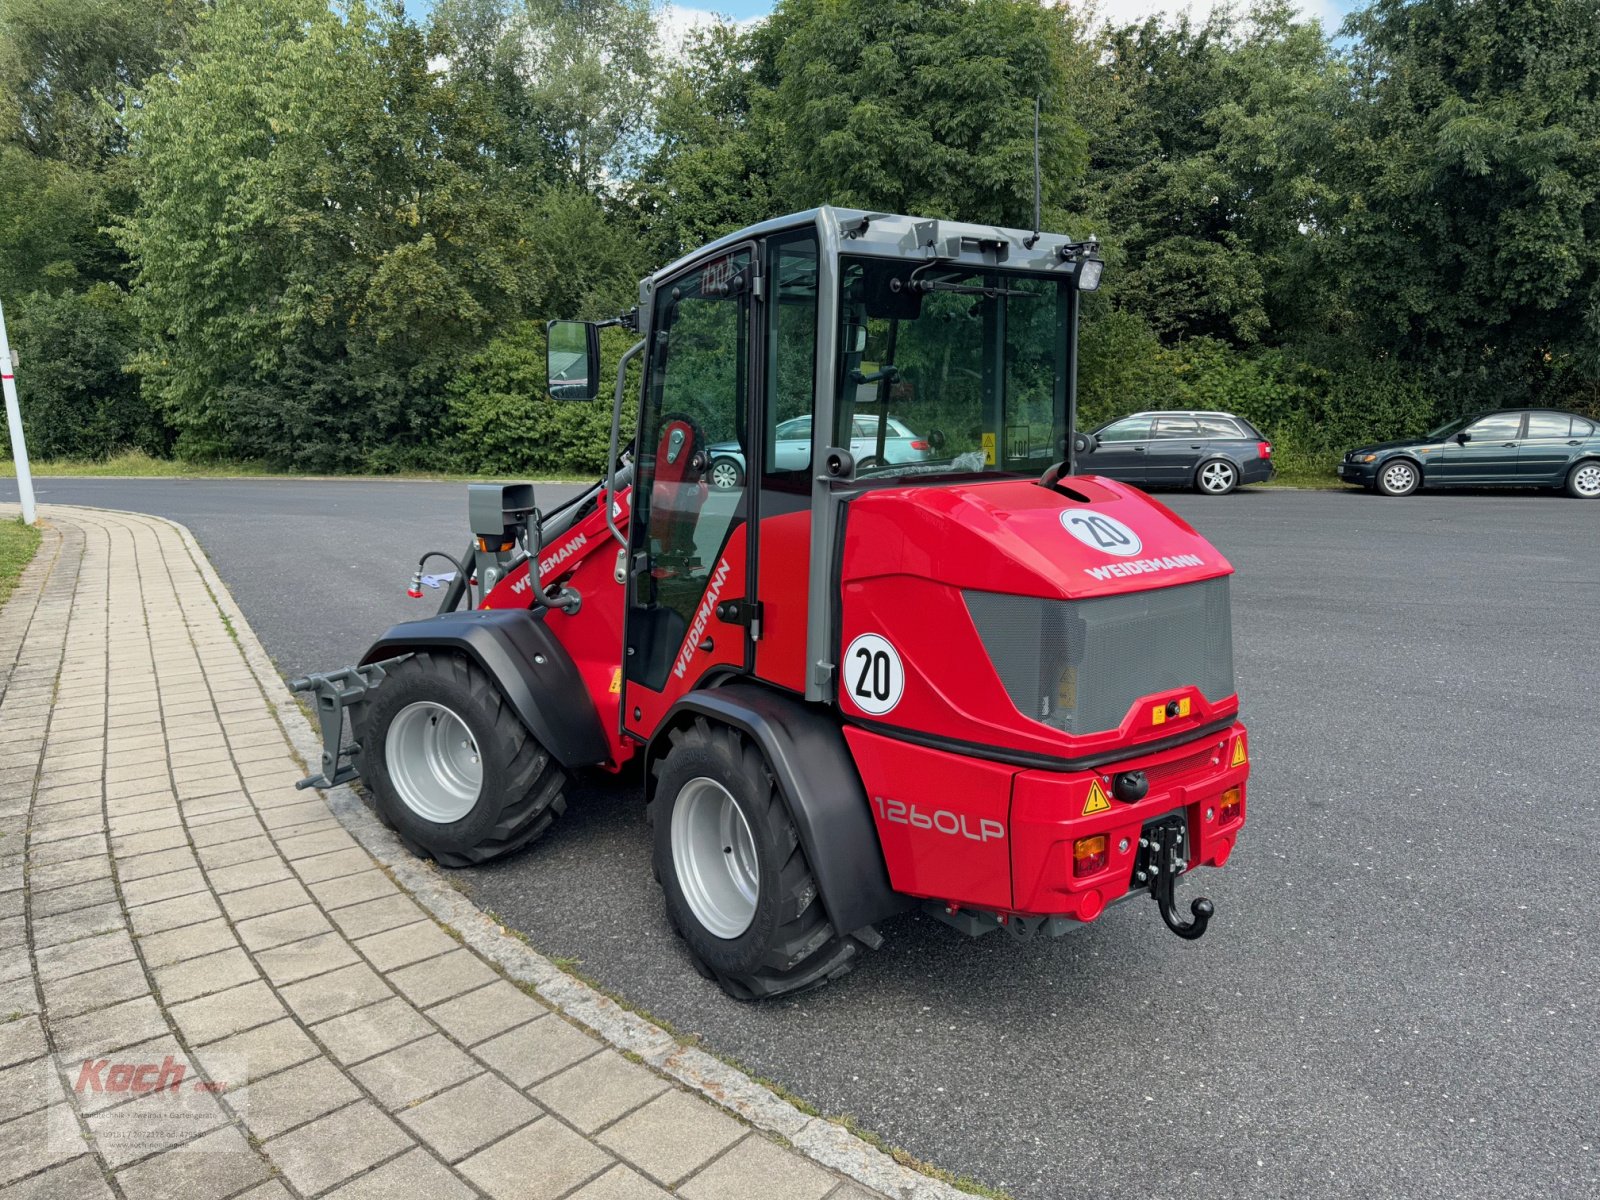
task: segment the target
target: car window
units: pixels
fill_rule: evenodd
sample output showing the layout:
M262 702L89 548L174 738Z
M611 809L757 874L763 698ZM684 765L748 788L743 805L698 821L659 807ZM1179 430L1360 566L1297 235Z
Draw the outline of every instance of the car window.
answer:
M1125 442L1145 440L1150 437L1151 417L1132 417L1114 423L1099 431L1098 436L1102 442Z
M1501 413L1488 416L1472 425L1466 430L1474 441L1501 441L1515 439L1519 434L1522 417L1521 413Z
M1155 418L1153 433L1154 438L1171 438L1198 437L1200 433L1199 421L1192 417L1175 417L1165 416Z
M915 436L910 429L902 422L892 416L889 420L889 428L891 436L902 437L913 437Z
M1595 424L1580 418L1572 418L1570 437L1577 438L1587 438L1595 435L1596 429Z
M779 424L776 430L777 436L784 440L809 439L811 431L811 418L807 416L790 420Z
M1529 415L1528 438L1558 438L1565 439L1569 437L1573 418L1563 414L1547 413L1534 413Z
M1198 421L1202 436L1209 438L1242 438L1247 436L1234 421L1220 417L1200 417Z

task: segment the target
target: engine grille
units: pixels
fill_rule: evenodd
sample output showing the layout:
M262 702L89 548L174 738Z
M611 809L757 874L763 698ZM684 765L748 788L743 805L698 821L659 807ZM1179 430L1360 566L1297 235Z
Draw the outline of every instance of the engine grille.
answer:
M1197 583L1086 600L1060 601L976 591L963 592L967 606L988 654L1013 703L1024 714L1077 736L1117 728L1133 703L1146 695L1193 685L1212 702L1233 694L1234 682L1228 579L1224 577Z

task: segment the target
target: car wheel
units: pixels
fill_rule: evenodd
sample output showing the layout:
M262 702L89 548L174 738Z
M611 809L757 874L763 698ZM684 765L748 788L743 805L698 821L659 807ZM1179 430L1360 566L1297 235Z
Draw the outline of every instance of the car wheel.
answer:
M1216 496L1226 495L1237 488L1239 481L1239 470L1233 463L1222 459L1214 459L1203 463L1198 469L1196 475L1196 487L1201 493Z
M1567 477L1566 486L1567 494L1576 498L1591 499L1600 498L1600 460L1587 460L1574 466Z
M1378 471L1376 482L1376 490L1383 495L1393 497L1402 497L1417 492L1422 482L1421 468L1414 462L1407 459L1397 459L1384 464Z
M856 464L857 471L877 468L880 464L880 460L875 456L868 456L859 460Z
M711 485L718 490L732 490L742 485L744 481L744 471L734 459L724 457L713 460L710 468L709 477Z

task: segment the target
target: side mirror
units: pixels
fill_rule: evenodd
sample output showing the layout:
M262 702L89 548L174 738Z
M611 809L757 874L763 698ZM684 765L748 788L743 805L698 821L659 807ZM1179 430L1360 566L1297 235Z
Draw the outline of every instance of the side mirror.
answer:
M1464 431L1456 434L1454 439L1458 444L1463 445L1472 440L1471 435Z
M593 322L557 320L547 323L547 386L552 399L566 401L590 401L598 395L600 366L599 330Z
M1082 454L1093 452L1099 445L1099 438L1093 433L1079 432L1074 434L1073 442L1074 454Z

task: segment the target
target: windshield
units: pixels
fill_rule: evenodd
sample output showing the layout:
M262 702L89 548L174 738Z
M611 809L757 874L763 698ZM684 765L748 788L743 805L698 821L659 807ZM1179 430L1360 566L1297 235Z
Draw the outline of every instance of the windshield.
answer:
M858 481L919 475L1014 474L1035 477L1064 457L1066 425L1067 282L1058 279L908 262L842 258L841 348L838 425L833 444L852 449Z

